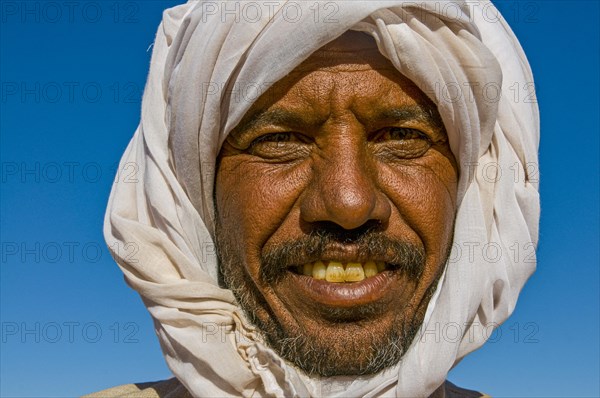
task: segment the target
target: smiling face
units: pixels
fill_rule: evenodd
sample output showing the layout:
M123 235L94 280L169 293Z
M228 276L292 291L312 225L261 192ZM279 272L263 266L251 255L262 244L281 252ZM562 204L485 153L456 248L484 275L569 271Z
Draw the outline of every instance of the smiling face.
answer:
M223 285L232 290L251 321L261 330L268 344L283 357L308 373L324 376L370 374L397 363L415 336L449 252L456 209L457 168L437 109L413 83L401 75L378 51L368 35L351 32L324 47L266 92L248 111L238 126L230 133L219 154L215 193L217 217L216 237Z

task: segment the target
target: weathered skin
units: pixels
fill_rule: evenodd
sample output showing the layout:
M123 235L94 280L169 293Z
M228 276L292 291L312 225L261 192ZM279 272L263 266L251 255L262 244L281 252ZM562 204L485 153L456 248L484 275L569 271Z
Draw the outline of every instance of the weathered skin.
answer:
M229 136L221 149L216 180L217 238L224 284L233 290L245 311L281 355L309 373L327 375L372 373L398 362L421 323L434 286L442 272L451 244L456 205L457 167L435 105L410 81L404 77L378 52L372 39L363 34L352 32L327 45L275 85L256 102ZM419 252L425 256L417 273L394 268L358 283L330 283L294 273L290 267L317 260L367 261L371 259L393 263L392 248L382 243L383 250L366 253L354 240L368 231L380 238L406 245L408 253ZM277 257L279 264L266 271L265 259L271 252L327 230L342 239L330 240L316 258L307 250Z

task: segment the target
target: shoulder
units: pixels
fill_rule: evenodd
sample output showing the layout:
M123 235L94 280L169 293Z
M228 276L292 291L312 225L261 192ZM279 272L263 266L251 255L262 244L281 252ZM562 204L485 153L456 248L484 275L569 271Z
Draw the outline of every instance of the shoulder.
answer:
M129 384L115 387L83 396L82 398L192 398L192 396L176 378L155 382Z
M155 382L131 384L119 386L87 395L81 398L192 398L192 396L176 378ZM438 389L436 393L445 398L489 398L489 396L476 391L461 388L448 381L443 384L443 389ZM443 394L439 394L442 390ZM439 396L434 393L434 396Z
M477 391L460 388L449 381L446 381L444 384L445 398L490 398L490 396Z

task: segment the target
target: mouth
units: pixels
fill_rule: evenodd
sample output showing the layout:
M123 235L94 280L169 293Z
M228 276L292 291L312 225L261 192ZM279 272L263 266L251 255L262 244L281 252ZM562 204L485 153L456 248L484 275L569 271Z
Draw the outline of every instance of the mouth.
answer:
M361 307L387 303L393 301L398 288L402 288L406 281L395 265L380 261L369 260L365 262L332 260L320 260L312 262L293 266L288 268L290 294L297 295L308 307L313 305L332 308L357 309Z
M300 244L280 245L276 248L269 248L261 257L261 277L266 295L272 297L274 307L281 305L297 315L295 317L314 318L317 313L321 318L333 321L360 320L382 316L389 313L402 312L404 307L410 303L426 266L425 252L420 245L379 235L374 235L352 243L330 242L326 240L304 241Z
M389 268L384 261L351 262L333 261L318 261L308 263L302 265L290 267L290 271L300 275L311 277L317 280L324 280L331 283L354 283L362 281L367 278L373 277Z

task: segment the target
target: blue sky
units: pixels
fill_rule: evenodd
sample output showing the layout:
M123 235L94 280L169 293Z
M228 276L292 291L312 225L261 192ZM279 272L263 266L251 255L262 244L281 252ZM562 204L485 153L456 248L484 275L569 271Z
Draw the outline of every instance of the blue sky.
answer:
M148 68L151 44L163 10L177 2L168 1L0 2L1 160L1 288L0 397L75 396L124 383L164 379L170 376L161 354L150 319L137 294L125 285L121 272L110 257L102 236L102 217L118 161L139 120L140 99ZM526 286L513 315L494 336L494 341L464 359L449 375L457 385L478 389L494 396L599 396L599 101L599 5L597 1L505 1L497 4L521 41L533 68L541 114L542 135L540 155L542 211L537 271Z

